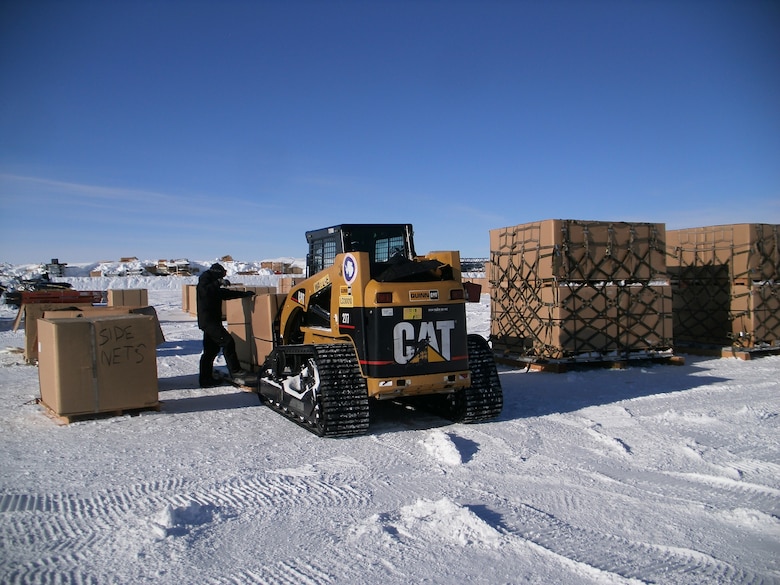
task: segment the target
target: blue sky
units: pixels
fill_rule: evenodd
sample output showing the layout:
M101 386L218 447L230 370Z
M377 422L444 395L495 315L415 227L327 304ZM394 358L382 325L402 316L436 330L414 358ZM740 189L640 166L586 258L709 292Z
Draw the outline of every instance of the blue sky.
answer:
M552 218L665 223L668 229L742 222L780 223L780 1L648 1L636 0L466 1L80 1L0 0L0 262L31 263L57 258L69 264L126 257L209 260L228 254L245 261L306 254L304 231L346 222L408 222L415 225L417 252L458 248L463 256L489 256L489 229Z

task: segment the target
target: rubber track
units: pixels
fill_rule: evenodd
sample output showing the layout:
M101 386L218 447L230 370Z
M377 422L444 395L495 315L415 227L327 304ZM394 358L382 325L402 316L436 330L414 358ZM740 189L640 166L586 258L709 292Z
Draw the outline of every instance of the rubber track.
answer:
M468 343L469 365L471 372L472 385L463 390L462 400L465 402L463 412L456 422L471 423L489 420L498 416L503 408L503 394L492 351L483 338L477 335L468 335Z
M354 348L348 344L315 344L316 362L320 376L320 396L325 421L322 436L350 436L365 433L369 425L369 407L367 386L360 370Z
M361 372L353 347L348 344L318 344L311 346L320 377L319 397L323 420L321 426L314 420L305 420L298 414L279 407L278 405L261 397L268 406L315 434L328 437L341 437L358 435L366 432L369 425L369 407L367 387Z
M468 336L469 367L471 371L471 386L447 395L431 395L410 399L412 403L436 415L458 423L476 423L491 420L499 415L503 407L503 394L492 351L482 336L472 334Z

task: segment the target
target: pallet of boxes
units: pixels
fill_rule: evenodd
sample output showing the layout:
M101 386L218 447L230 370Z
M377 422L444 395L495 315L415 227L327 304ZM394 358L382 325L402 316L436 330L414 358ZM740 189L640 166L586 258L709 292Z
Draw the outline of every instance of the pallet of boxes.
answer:
M37 361L40 387L40 401L51 417L62 424L103 414L116 415L159 408L156 349L165 340L154 308L146 302L146 290L140 290L107 291L111 305L94 305L47 307L37 319L35 357L28 355L28 361ZM25 326L28 335L30 321Z
M491 340L497 361L562 372L573 364L602 363L619 366L630 360L681 361L672 355L672 297L666 269L665 224L569 220L555 219L490 230L490 257L487 268L491 294Z
M671 230L667 233L668 265L673 290L674 306L673 310L675 347L682 351L712 355L734 356L747 359L755 355L780 352L780 225L752 223L723 225Z
M281 278L278 286L248 286L241 284L233 284L228 288L244 291L253 291L256 296L223 301L223 317L227 322L226 328L235 341L237 354L242 368L250 372L256 372L268 353L273 349L273 322L268 319L268 315L276 315L283 305L286 293L295 282L303 279ZM182 297L183 310L197 317L197 284L183 286Z
M246 287L255 292L255 296L230 300L226 301L226 311L227 329L236 342L236 349L242 368L252 372L256 372L274 346L273 320L279 313L287 294L277 293L275 287Z

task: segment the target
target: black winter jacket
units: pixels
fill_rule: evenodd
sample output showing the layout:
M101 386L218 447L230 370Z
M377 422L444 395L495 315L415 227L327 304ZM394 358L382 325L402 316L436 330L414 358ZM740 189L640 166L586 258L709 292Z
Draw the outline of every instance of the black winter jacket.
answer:
M226 300L253 296L251 291L239 291L222 288L222 276L211 270L206 270L199 278L197 286L197 305L198 327L203 330L210 326L222 325L222 301Z

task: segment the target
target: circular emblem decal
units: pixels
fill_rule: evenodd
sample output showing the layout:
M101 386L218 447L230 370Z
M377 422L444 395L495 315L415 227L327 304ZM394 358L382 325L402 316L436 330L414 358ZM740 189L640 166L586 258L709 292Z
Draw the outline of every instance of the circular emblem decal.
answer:
M356 260L352 254L347 254L344 259L342 268L344 277L347 284L350 285L356 280L358 270Z

